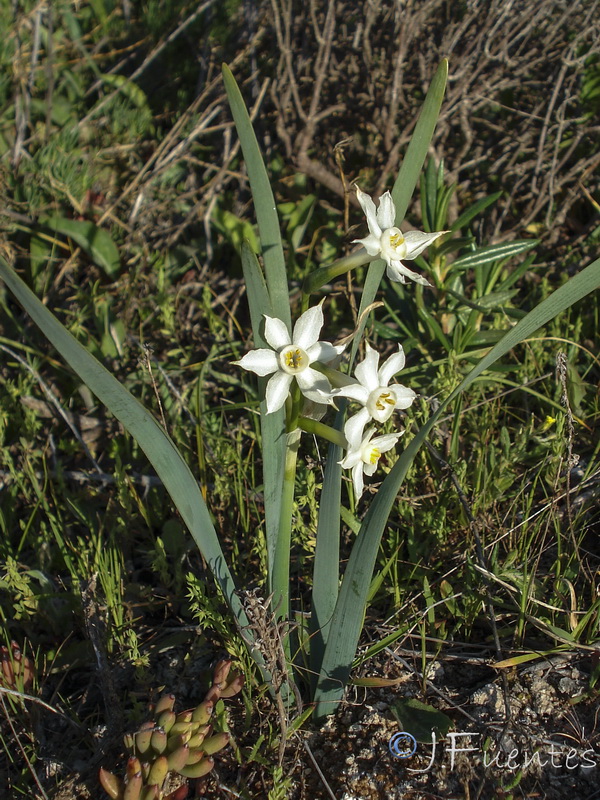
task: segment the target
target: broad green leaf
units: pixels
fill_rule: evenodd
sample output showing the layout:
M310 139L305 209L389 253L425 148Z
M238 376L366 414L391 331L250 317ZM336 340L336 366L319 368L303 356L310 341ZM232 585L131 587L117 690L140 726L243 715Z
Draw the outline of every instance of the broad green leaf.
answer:
M431 743L432 739L432 729L444 737L454 725L454 721L449 717L435 708L416 699L412 698L405 700L398 700L391 705L391 711L398 721L403 731L411 734L418 742Z
M496 245L493 245L480 248L455 260L451 265L452 271L474 268L502 259L513 257L534 247L539 244L539 240L535 239L531 240L518 240Z
M247 640L252 641L252 635L245 612L236 593L233 579L228 568L207 508L197 483L189 467L166 432L136 398L99 362L89 353L37 298L15 272L0 257L0 276L42 332L81 379L135 439L148 458L166 488L220 588ZM257 650L251 649L252 655L260 665L262 660Z
M359 639L366 602L381 538L401 485L414 459L441 415L480 375L514 347L534 333L566 309L600 287L600 260L599 258L549 296L515 325L467 375L461 383L444 401L408 445L382 484L368 511L352 551L340 590L315 697L316 703L315 720L333 712L342 697Z
M93 222L73 220L61 217L53 217L51 218L40 218L39 223L43 228L70 238L80 247L93 262L105 272L108 277L113 278L118 274L120 267L119 253L115 243L107 231L96 226Z
M291 315L285 263L278 216L272 190L253 127L241 94L229 67L224 64L222 69L225 87L245 161L256 213L266 280L272 306L276 312L276 316L286 323L291 332Z

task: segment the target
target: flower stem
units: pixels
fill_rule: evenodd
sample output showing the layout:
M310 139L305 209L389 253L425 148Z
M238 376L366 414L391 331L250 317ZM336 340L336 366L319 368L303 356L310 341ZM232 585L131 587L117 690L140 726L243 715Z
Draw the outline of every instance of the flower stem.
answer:
M319 268L310 273L306 278L303 285L303 292L306 297L337 277L349 271L379 258L379 256L370 256L362 247L361 249L339 260L328 266Z
M297 422L300 429L321 437L343 448L347 448L347 441L342 432L332 427L307 417L299 417Z
M297 428L286 434L286 447L283 484L278 534L274 558L272 577L272 607L278 618L289 618L289 597L291 536L296 469L298 449L301 436L301 430Z

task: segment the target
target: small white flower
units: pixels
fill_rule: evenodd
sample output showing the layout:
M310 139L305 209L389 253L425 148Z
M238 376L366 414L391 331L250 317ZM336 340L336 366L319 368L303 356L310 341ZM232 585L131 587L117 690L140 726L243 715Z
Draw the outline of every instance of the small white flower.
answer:
M264 337L272 349L261 348L251 351L238 361L233 363L260 376L272 375L267 384L266 391L267 413L273 413L283 406L288 395L294 377L303 395L315 403L330 403L331 386L326 377L309 365L317 361L325 363L330 362L343 351L344 346L336 346L317 340L324 322L322 307L318 305L308 310L300 316L295 325L291 339L284 321L265 315L265 326Z
M361 435L366 424L371 420L380 423L387 421L396 409L406 410L413 402L417 395L414 391L400 384L389 385L390 379L404 368L405 356L402 346L399 344L398 352L390 356L378 370L379 354L366 342L366 358L356 366L355 372L356 382L334 391L332 395L346 397L360 403L364 407L347 421L344 430L347 439Z
M387 263L386 273L390 280L406 284L406 278L427 286L431 285L425 278L410 270L402 263L403 259L413 260L434 241L448 231L429 233L417 231L410 231L405 234L395 225L396 209L389 190L380 197L378 210L371 197L356 187L358 200L366 216L369 232L366 238L353 241L362 244L370 256L380 255Z
M344 459L338 463L345 469L351 469L354 487L357 501L361 496L364 489L363 473L369 476L375 473L381 454L393 448L402 434L389 434L372 438L376 427L371 427L362 438L362 430L351 430L350 435L346 434L348 441L347 453Z

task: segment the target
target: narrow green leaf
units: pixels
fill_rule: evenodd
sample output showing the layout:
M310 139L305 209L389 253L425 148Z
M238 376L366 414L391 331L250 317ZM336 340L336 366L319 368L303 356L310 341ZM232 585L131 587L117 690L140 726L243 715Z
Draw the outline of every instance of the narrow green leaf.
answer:
M234 581L228 568L207 508L193 474L170 438L154 418L101 363L96 360L49 311L10 267L0 257L0 276L36 324L65 360L98 398L123 425L139 444L165 486L222 591L240 627L245 629L245 637L251 641L252 637L245 612L235 591ZM253 657L258 655L257 651L251 650Z
M471 235L470 237L458 237L444 240L437 248L438 255L445 255L448 253L469 247L474 243L474 239Z
M438 205L436 211L436 217L433 230L441 230L446 228L447 222L449 204L454 194L456 187L456 183L442 188L439 190Z
M540 240L535 239L533 240L520 240L479 248L471 253L460 257L451 264L452 271L461 270L478 267L498 260L513 257L538 245Z
M454 223L450 226L450 230L453 232L465 227L480 213L499 199L503 192L498 192L480 200L475 203L458 217Z
M421 180L421 189L425 194L425 214L423 219L424 229L428 232L433 232L435 223L436 210L438 199L438 188L437 171L434 159L430 157L424 175L424 180Z
M253 127L241 94L231 71L225 63L222 68L225 87L245 161L256 213L267 285L272 306L276 311L276 316L285 323L291 332L291 315L285 262L280 230L280 225L272 190Z
M311 677L315 688L321 665L339 589L339 555L342 469L339 463L342 457L342 450L338 445L330 444L329 446L321 494L314 561L310 629L311 636L310 653ZM338 430L342 430L345 413L345 403L341 404L333 426Z
M120 261L118 249L108 232L89 221L72 220L56 216L51 218L41 218L39 222L40 226L51 231L71 238L86 254L99 267L111 278L116 276L120 268Z
M542 302L506 333L502 339L468 374L458 387L444 401L408 445L381 486L367 513L351 554L339 594L315 698L316 703L315 720L333 712L342 697L358 642L369 589L380 541L399 490L411 464L434 426L447 407L486 370L504 355L566 309L600 287L600 259L597 259Z
M556 646L558 647L546 651L532 652L514 656L504 660L496 662L492 665L496 669L504 669L511 668L518 665L532 661L532 660L545 659L549 657L565 651L566 647Z
M431 141L444 95L448 72L448 60L443 58L432 80L420 114L392 191L392 196L396 209L396 220L400 223L404 218L419 178Z
M261 403L261 429L266 542L267 542L269 590L273 591L273 566L275 562L279 525L283 484L285 455L285 415L283 409L270 414L266 414L266 404L263 399ZM263 314L274 316L264 278L256 256L248 242L244 241L242 248L242 265L248 298L255 345L260 348L269 346L263 338ZM267 379L262 378L258 381L263 398Z
M534 262L536 255L535 253L531 253L524 261L515 268L510 271L508 275L496 288L497 291L502 291L509 288L521 278Z
M445 289L447 293L458 300L460 304L466 306L482 313L486 313L491 309L496 309L501 307L507 303L518 291L517 289L494 292L472 301L467 298L463 295L448 288Z

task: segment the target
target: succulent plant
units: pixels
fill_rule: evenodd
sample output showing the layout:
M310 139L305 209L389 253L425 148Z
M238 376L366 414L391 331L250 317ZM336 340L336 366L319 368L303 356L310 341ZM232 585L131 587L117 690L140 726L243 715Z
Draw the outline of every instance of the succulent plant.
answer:
M216 664L213 673L213 681L203 701L193 709L175 713L175 696L171 694L162 695L152 710L153 719L144 723L134 734L126 734L124 738L125 747L130 754L123 779L103 768L99 772L100 783L111 800L184 800L188 792L188 783L166 794L164 788L170 773L177 773L187 779L201 778L211 770L214 764L213 755L225 747L229 741L229 732L214 733L210 721L215 704L218 699L232 697L240 691L244 683L244 677L236 673L230 679L231 660L223 659Z

